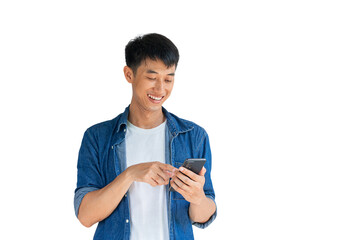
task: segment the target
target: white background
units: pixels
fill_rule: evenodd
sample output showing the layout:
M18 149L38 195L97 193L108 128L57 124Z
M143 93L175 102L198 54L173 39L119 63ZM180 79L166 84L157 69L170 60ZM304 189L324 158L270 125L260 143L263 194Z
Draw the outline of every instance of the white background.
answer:
M179 47L180 57L173 94L165 105L169 111L202 125L209 133L213 155L213 169L212 176L217 198L218 216L215 222L205 230L194 229L196 239L236 239L240 240L277 239L352 239L352 126L351 68L352 64L352 8L348 1L175 1L71 1L0 1L0 86L1 122L0 126L1 234L3 239L92 239L96 226L89 229L83 227L75 217L73 206L78 151L85 129L96 123L113 118L123 111L131 100L131 86L125 81L122 70L124 65L124 48L129 40L140 34L155 32L166 35Z

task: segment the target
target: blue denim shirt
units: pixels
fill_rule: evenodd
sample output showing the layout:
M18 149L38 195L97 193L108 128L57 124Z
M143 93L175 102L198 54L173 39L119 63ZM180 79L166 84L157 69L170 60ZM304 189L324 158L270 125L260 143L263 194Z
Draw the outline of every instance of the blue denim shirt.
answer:
M75 213L77 217L80 204L83 198L88 192L100 189L104 187L111 182L121 173L126 169L126 153L125 138L129 107L127 107L125 111L112 120L97 124L87 129L84 135L79 153L78 162L77 187L75 191L74 202ZM179 168L187 158L206 158L205 168L206 168L204 191L207 197L211 199L215 202L215 195L211 179L211 153L208 135L204 129L192 122L180 118L168 112L163 107L163 112L167 120L165 158L167 163ZM188 211L190 203L184 199L181 194L167 190L166 194L168 206L168 220L170 239L193 239L193 234L192 225L202 228L207 227L216 217L216 211L206 223L200 223L192 222L189 217ZM130 217L128 191L119 204L109 217L99 222L94 237L95 240L106 239L112 240L123 239L129 239L130 233Z

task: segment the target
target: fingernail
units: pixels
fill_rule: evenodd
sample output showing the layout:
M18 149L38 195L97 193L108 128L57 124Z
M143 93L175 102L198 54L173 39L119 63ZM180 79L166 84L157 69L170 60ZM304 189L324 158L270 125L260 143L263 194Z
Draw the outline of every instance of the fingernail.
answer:
M185 169L186 168L180 167L180 171L183 172Z

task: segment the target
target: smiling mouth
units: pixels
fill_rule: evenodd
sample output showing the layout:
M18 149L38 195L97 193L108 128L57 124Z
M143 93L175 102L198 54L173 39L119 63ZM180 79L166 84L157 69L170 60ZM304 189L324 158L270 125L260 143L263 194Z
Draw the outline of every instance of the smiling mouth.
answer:
M154 95L147 94L148 97L154 100L159 101L165 96L160 97L152 96Z

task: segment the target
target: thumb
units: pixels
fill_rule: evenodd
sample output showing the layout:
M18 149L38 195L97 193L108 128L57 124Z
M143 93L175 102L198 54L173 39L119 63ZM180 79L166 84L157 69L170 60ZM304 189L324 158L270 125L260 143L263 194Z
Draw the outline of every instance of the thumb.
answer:
M204 166L201 171L199 173L200 176L204 176L206 172L206 168Z

